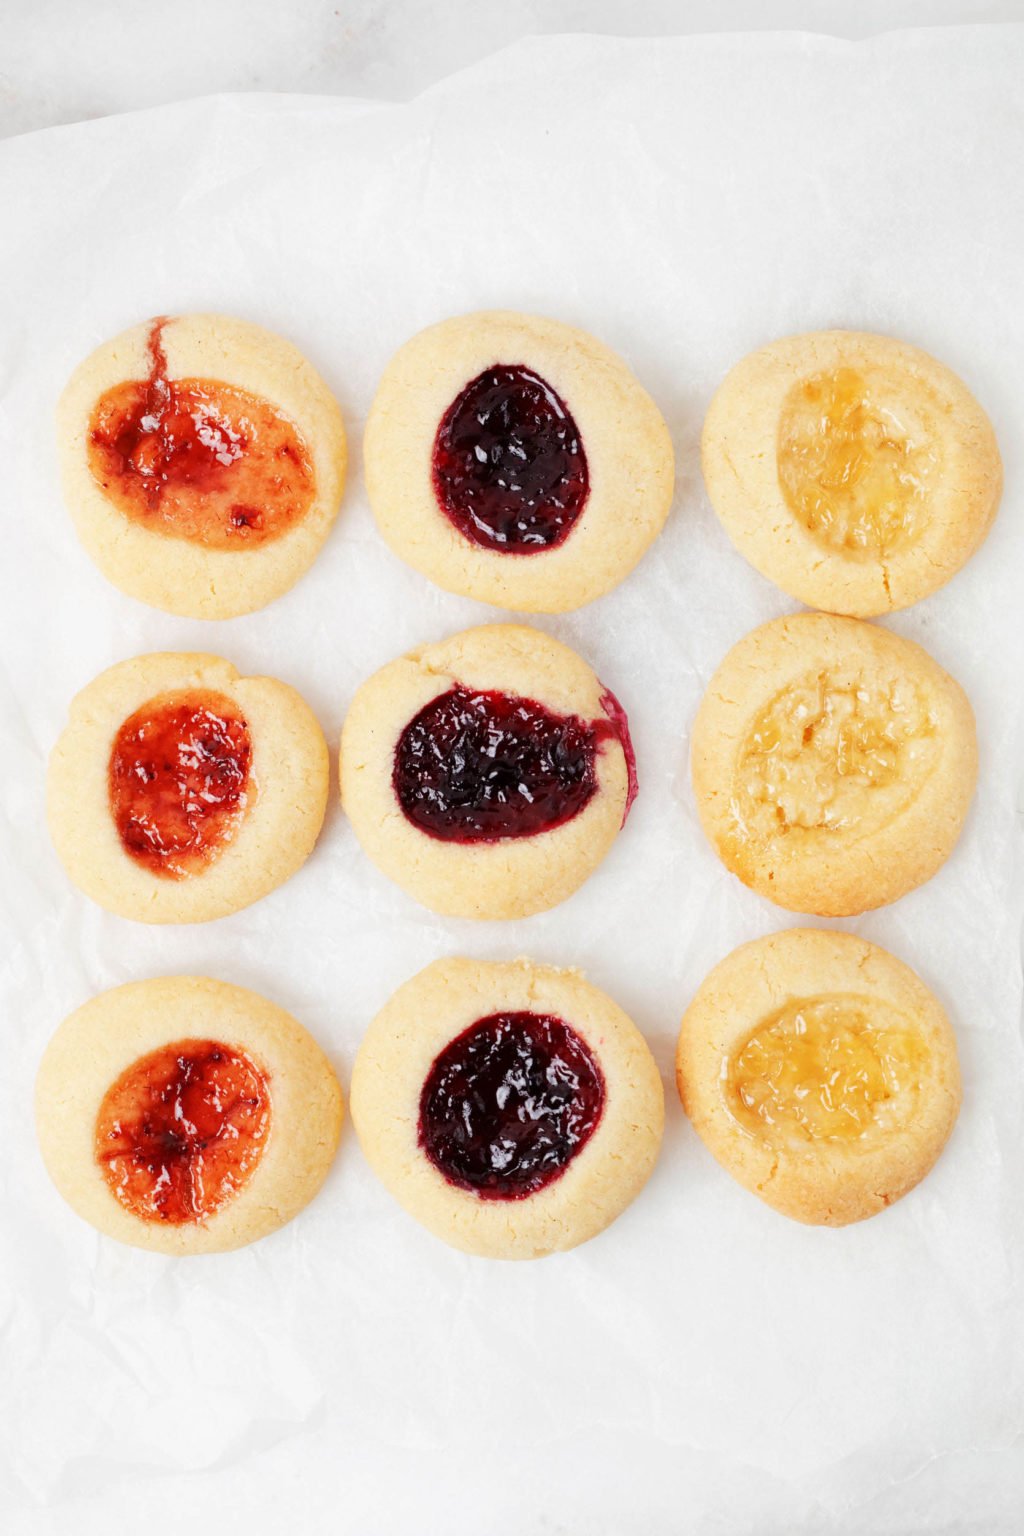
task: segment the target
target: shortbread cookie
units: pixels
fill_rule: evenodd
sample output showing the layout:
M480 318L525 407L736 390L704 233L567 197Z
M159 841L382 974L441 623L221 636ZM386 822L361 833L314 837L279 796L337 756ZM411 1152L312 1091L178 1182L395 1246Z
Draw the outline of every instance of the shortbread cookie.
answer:
M365 1155L379 1178L410 1214L443 1240L464 1251L492 1258L533 1258L576 1246L605 1229L637 1195L653 1168L662 1135L664 1102L660 1076L644 1039L622 1010L578 973L520 961L502 964L448 958L434 963L398 990L370 1025L356 1059L351 1088L352 1115Z
M693 725L691 764L698 811L705 832L727 867L756 892L792 911L831 916L853 915L891 902L930 878L950 855L960 833L978 776L973 710L961 688L922 648L879 627L848 618L808 613L774 620L751 632L728 653L711 680Z
M912 970L881 948L847 934L797 928L741 946L710 972L684 1017L676 1056L679 1095L698 1133L719 1162L740 1183L781 1213L803 1222L839 1226L872 1216L911 1190L932 1169L952 1130L960 1105L960 1076L954 1035L942 1006Z
M626 717L617 701L576 653L543 633L523 626L497 625L477 628L417 649L380 670L357 691L343 729L340 774L343 803L362 846L377 866L423 904L442 914L478 918L517 918L552 907L576 890L604 858L627 815L636 791L635 766Z
M252 991L205 978L168 977L127 984L97 996L66 1019L49 1044L39 1070L36 1093L37 1130L44 1161L58 1190L74 1211L105 1235L134 1246L174 1255L222 1251L243 1246L283 1226L308 1204L323 1183L337 1147L343 1112L342 1094L329 1062L311 1036L289 1014Z
M249 322L217 315L190 315L141 323L98 348L75 370L58 407L58 432L64 494L82 542L103 573L125 593L172 613L197 618L224 618L257 610L290 588L315 559L336 517L345 478L346 442L340 412L324 381L291 343Z
M329 772L328 750L316 718L292 687L270 678L244 678L222 658L200 654L156 653L121 663L102 673L72 701L69 721L51 756L48 778L48 817L52 840L69 876L90 897L117 915L151 923L199 922L242 909L273 890L299 869L313 849L325 815Z
M750 354L729 373L712 401L703 430L702 459L708 495L733 543L757 570L807 605L862 618L905 607L938 589L957 572L983 540L995 515L1002 488L1001 460L990 421L960 379L927 353L886 336L832 330L786 338Z
M656 406L621 359L592 336L563 324L513 312L493 311L457 317L423 331L403 346L385 370L366 426L365 449L366 486L381 533L395 553L446 590L519 611L559 612L579 607L613 588L631 571L665 523L673 493L674 461L668 430Z

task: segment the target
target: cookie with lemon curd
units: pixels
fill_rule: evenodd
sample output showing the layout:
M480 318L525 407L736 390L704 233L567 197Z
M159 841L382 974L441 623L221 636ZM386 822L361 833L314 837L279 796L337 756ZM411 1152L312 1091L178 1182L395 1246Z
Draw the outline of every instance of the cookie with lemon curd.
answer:
M977 779L977 746L973 713L963 690L921 647L875 625L833 615L804 613L762 624L732 648L712 677L693 723L691 769L698 812L705 832L726 866L751 888L789 910L832 916L854 915L892 901L931 878L950 855L961 832Z
M778 1211L802 1222L839 1226L874 1215L907 1194L928 1174L949 1138L959 1110L961 1089L955 1038L943 1008L915 973L885 950L851 935L798 928L741 946L710 972L683 1018L677 1053L677 1087L694 1127L717 1160L741 1184Z
M808 606L865 618L908 606L938 589L958 571L985 538L996 512L1002 489L1001 459L991 423L973 395L953 372L921 349L883 335L846 331L827 331L785 338L748 355L729 372L712 401L702 431L702 464L709 498L733 543L758 571Z

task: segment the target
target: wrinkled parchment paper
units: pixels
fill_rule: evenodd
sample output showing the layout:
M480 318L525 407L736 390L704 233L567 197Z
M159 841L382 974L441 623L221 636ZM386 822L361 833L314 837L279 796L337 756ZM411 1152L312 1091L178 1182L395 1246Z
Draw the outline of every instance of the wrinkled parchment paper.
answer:
M0 148L0 476L4 537L0 680L4 727L0 1282L2 1498L13 1510L49 1509L50 1529L98 1530L112 1510L163 1531L219 1507L246 1529L466 1533L1012 1530L1024 1483L1013 1442L1023 1426L1024 1080L1021 1044L1021 836L1014 817L1022 750L1021 404L1024 399L1024 196L1021 189L1023 28L903 34L862 46L797 36L659 41L541 40L517 47L401 106L290 97L225 97L38 134ZM289 1228L245 1252L177 1263L102 1241L62 1205L41 1168L31 1126L32 1077L49 1034L92 993L138 976L195 971L254 987L292 1010L328 1048L345 1082L365 1023L399 983L438 955L518 956L580 966L634 1015L668 1079L680 1013L709 967L738 943L796 921L738 886L702 841L688 784L687 733L702 690L724 651L753 625L795 606L734 554L703 496L696 451L703 410L721 374L747 350L781 334L833 324L889 331L931 349L967 379L996 422L1008 473L1003 512L985 548L945 591L891 620L962 680L977 710L983 763L977 800L955 857L924 890L847 927L889 947L926 977L953 1015L964 1061L965 1108L946 1155L920 1190L874 1221L840 1232L802 1229L761 1206L713 1164L670 1095L665 1151L651 1186L611 1230L579 1251L530 1265L496 1265L450 1252L399 1211L365 1167L350 1127L323 1196ZM44 833L42 771L72 695L106 665L148 649L208 649L291 682L312 702L332 743L358 681L407 647L497 615L434 589L385 550L366 507L357 444L376 380L395 347L428 322L483 305L525 308L590 328L626 356L664 409L677 443L680 488L667 532L623 587L584 611L540 624L580 649L631 712L643 787L634 815L601 871L561 909L514 925L443 922L417 907L368 865L334 802L317 852L296 879L249 911L199 928L147 929L103 914L67 883ZM354 467L338 528L310 575L265 612L224 624L176 620L118 594L79 549L57 492L53 401L78 359L111 333L159 311L235 311L291 336L326 374L351 427Z

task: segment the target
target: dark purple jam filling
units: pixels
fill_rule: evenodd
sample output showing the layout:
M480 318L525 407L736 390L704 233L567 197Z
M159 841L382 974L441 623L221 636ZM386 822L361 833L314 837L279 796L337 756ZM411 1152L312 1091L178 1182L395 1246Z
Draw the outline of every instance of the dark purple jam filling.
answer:
M533 1012L514 1012L485 1016L451 1041L435 1059L421 1093L418 1139L428 1158L449 1183L491 1200L515 1200L530 1196L557 1179L590 1138L601 1117L606 1089L600 1068L582 1039L561 1018Z
M495 365L472 380L450 405L440 423L434 445L432 465L433 483L440 507L462 535L483 548L504 553L527 555L557 546L567 538L586 503L589 487L587 461L577 424L563 401L540 376L522 365Z
M595 758L603 740L621 740L631 776L627 813L636 791L635 765L624 714L609 693L601 700L609 718L592 721L553 713L535 701L497 692L476 692L458 684L426 705L402 730L394 755L393 787L406 818L423 832L443 841L470 843L525 837L551 830L570 820L586 806L597 789Z

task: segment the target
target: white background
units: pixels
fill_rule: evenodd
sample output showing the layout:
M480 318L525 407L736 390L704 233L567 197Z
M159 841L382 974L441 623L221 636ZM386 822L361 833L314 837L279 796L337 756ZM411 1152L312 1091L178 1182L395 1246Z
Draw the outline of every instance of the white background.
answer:
M8 741L2 917L15 940L1 975L11 1043L0 1112L8 1133L1 1260L3 1487L22 1505L4 1528L18 1532L130 1528L367 1533L594 1533L1017 1533L1024 1505L1020 1190L1024 1180L1018 892L1012 822L1020 755L1020 625L1019 410L1024 391L1019 33L993 33L850 48L796 39L651 50L528 48L401 111L229 100L13 145L0 174L9 229L0 278L0 475L11 537L0 623ZM667 1072L680 1010L710 964L735 943L789 921L733 883L700 841L685 777L686 728L710 671L732 639L789 604L732 554L701 493L694 449L707 396L727 363L775 333L832 322L891 329L931 347L968 377L993 415L1007 457L1008 499L989 545L946 591L895 620L962 678L979 710L982 786L962 847L932 887L853 927L915 963L951 1008L965 1061L966 1109L948 1153L922 1190L878 1220L839 1235L794 1228L731 1185L670 1108L665 1155L651 1188L607 1235L577 1253L533 1266L492 1267L446 1252L389 1206L348 1135L324 1196L293 1228L253 1250L198 1266L155 1260L97 1241L62 1209L36 1162L27 1107L35 1061L57 1019L91 992L138 974L193 968L251 984L290 1006L332 1050L344 1080L368 1013L417 965L454 948L580 963L637 1017ZM356 472L337 535L301 587L261 616L209 627L152 614L109 589L70 540L54 483L49 418L54 393L89 346L142 313L207 304L244 312L290 333L324 370L357 437L379 369L402 338L440 313L501 301L589 325L629 357L666 411L679 453L680 491L670 528L634 579L600 605L548 626L583 650L632 711L645 794L599 876L558 913L496 930L433 921L369 873L336 811L307 870L251 913L194 931L143 931L97 914L62 882L40 824L39 773L72 691L113 659L156 646L208 646L300 685L332 737L357 680L408 644L491 615L431 590L379 545ZM146 8L55 11L48 50L17 28L5 53L11 129L223 86L375 88L404 94L505 39L489 11L464 7L349 7L338 59L304 33L297 6L269 52L235 8L176 8L156 51L133 30ZM541 7L509 7L524 31ZM754 7L721 8L742 25Z
M524 36L565 32L650 36L770 29L801 29L855 39L899 28L1016 21L1024 18L1023 0L0 0L0 135L223 91L266 91L363 95L383 99L404 99L457 70Z

